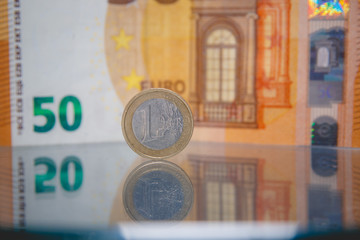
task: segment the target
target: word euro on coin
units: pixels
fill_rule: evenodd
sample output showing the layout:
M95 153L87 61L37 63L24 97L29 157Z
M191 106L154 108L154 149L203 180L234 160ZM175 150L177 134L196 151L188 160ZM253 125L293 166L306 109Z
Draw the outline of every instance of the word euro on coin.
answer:
M185 219L192 206L193 202L193 187L190 179L186 173L177 165L168 161L162 160L151 160L140 165L132 171L126 179L123 191L123 199L124 207L128 215L133 219L139 221L173 221Z
M150 89L141 92L131 99L125 108L122 118L122 128L124 137L129 146L137 153L142 156L154 159L161 159L170 157L178 153L184 149L190 140L193 132L193 119L191 111L186 101L177 94L167 89Z

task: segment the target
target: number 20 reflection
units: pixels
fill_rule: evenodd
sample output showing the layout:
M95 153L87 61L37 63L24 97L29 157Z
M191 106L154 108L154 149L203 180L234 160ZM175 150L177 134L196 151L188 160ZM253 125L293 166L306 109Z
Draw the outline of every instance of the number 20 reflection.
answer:
M79 190L82 185L83 181L83 170L81 162L79 158L75 156L69 156L64 159L60 165L60 183L63 189L68 192L73 192ZM39 157L34 160L34 166L37 167L41 165L45 166L47 169L45 174L35 174L35 191L37 194L44 193L50 193L55 192L55 186L49 183L45 184L48 181L50 181L55 178L57 172L56 165L54 160L48 157ZM74 182L72 183L69 182L69 168L70 164L73 164L75 170L74 173Z

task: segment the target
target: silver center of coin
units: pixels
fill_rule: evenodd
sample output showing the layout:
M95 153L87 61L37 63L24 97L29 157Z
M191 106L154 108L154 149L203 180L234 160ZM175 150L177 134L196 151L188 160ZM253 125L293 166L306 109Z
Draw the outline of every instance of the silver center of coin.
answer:
M183 130L183 118L181 113L175 105L169 101L164 99L157 98L155 99L151 99L144 102L138 107L134 113L132 121L132 126L135 137L140 143L149 148L155 150L161 150L169 147L176 143L180 137Z

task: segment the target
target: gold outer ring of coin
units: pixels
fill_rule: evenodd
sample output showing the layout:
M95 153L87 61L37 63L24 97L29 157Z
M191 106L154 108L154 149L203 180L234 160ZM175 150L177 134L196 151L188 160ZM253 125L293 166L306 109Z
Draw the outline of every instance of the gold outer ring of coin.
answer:
M127 213L133 220L138 221L149 221L149 219L144 218L136 209L133 200L133 192L135 185L140 178L148 173L155 171L163 171L169 173L175 177L181 184L184 196L184 200L183 205L179 211L170 219L166 221L176 221L183 220L187 216L191 209L193 205L194 197L194 191L192 183L189 177L183 169L174 163L164 160L152 160L144 162L131 171L125 182L123 190L123 201L124 207Z
M186 102L181 96L170 90L161 88L152 88L141 92L136 95L129 101L124 110L122 117L122 129L123 135L127 143L133 151L143 157L153 159L161 159L168 158L175 155L180 152L186 147L190 140L192 136L193 130L193 118L192 113L190 108ZM151 99L155 99L156 98L164 99L174 104L179 110L182 115L183 119L183 130L177 142L171 146L167 148L159 150L152 149L145 146L138 141L133 131L132 125L132 121L134 113L139 106L144 102Z

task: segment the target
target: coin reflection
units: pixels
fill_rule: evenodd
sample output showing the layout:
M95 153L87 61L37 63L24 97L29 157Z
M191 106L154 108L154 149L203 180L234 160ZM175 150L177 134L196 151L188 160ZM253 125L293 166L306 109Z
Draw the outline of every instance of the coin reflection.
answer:
M124 207L127 213L132 219L140 221L167 221L180 220L184 219L190 210L193 202L193 186L188 176L180 167L173 163L162 160L157 161L147 161L139 166L131 172L125 182L123 193L123 199Z

